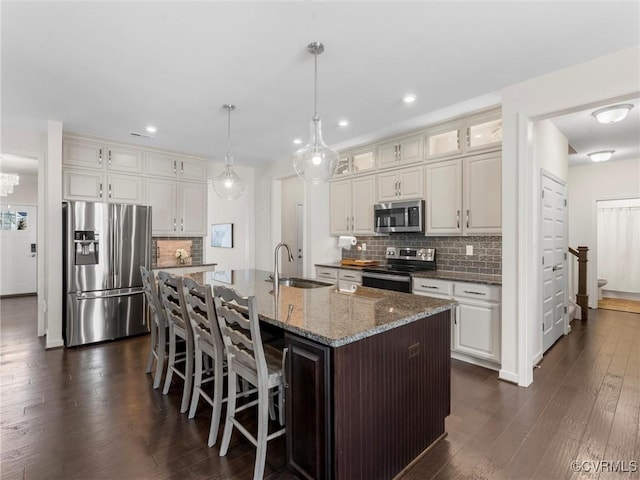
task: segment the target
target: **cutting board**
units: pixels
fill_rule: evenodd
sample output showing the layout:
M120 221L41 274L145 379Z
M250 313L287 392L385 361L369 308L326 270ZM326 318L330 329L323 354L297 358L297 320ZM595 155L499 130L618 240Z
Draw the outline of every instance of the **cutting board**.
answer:
M157 261L156 263L157 267L174 266L178 265L178 260L175 256L175 252L179 247L185 250L189 253L189 257L185 260L185 265L192 265L192 258L191 254L192 250L192 240L157 240Z
M375 266L380 262L373 260L351 259L344 259L342 260L341 261L341 265L348 266Z

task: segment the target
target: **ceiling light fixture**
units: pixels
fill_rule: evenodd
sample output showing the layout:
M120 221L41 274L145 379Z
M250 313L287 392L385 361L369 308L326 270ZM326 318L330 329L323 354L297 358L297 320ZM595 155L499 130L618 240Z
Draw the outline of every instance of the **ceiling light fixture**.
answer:
M321 120L317 113L317 56L324 51L323 43L313 42L307 45L307 51L314 56L314 115L312 116L310 128L310 138L308 143L293 154L293 165L297 175L304 180L314 184L326 182L332 177L337 167L339 157L338 152L332 149L325 144L322 138L321 127Z
M345 127L349 125L349 122L346 120L340 120L338 123L339 126L341 127Z
M13 193L13 187L19 184L19 175L17 174L0 172L0 196L7 196Z
M230 147L231 113L236 107L230 104L226 104L222 107L227 110L228 114L227 152L225 156L225 166L223 171L220 175L213 179L213 189L220 198L228 200L234 200L240 197L244 191L246 186L246 182L236 174L233 168L233 157L231 153Z
M301 144L302 142L302 140L298 138L295 138L293 141L294 144Z
M157 128L154 126L147 126L145 129L147 132L153 134L157 132Z
M597 162L601 162L609 160L615 151L613 150L604 150L606 151L601 151L593 152L588 154L592 161Z
M411 103L415 102L416 98L416 96L412 94L408 94L403 97L403 102L406 103Z
M633 108L633 104L620 104L602 108L594 111L592 114L596 119L600 123L605 124L609 124L618 122L623 120L628 115L629 111Z

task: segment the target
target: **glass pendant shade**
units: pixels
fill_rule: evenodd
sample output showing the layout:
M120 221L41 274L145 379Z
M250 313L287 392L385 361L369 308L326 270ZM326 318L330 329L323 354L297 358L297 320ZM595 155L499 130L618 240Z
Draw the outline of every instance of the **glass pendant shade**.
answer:
M233 162L233 157L228 153L225 159L225 166L223 172L213 179L213 187L216 194L221 198L227 200L234 200L240 197L243 193L246 187L246 183L242 178L237 175L232 166Z
M293 162L294 168L298 176L307 181L313 184L317 184L327 182L334 174L338 164L339 156L338 152L332 149L325 144L322 138L321 125L321 120L316 114L311 118L310 131L310 138L308 143L293 154Z
M329 181L333 175L338 165L339 156L338 152L332 149L325 144L322 137L321 124L321 120L317 113L317 56L324 51L323 43L313 42L307 45L307 51L314 55L314 114L311 119L310 130L310 137L308 143L293 154L293 166L298 176L307 182L314 184L324 183Z
M223 172L212 180L214 192L222 199L229 200L234 200L240 197L243 193L246 187L246 183L241 177L237 175L233 168L233 157L230 151L230 119L231 113L236 107L230 104L226 104L222 106L228 111L228 125L227 148L227 152L225 156L225 166Z

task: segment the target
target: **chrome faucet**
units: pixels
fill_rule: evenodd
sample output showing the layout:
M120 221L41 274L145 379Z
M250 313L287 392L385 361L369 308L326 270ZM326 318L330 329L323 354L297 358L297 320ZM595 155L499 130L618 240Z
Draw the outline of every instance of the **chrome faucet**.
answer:
M274 289L278 290L279 284L279 275L278 256L278 252L281 247L285 247L288 253L288 258L289 262L293 262L294 258L291 252L290 246L285 243L280 243L275 247L274 254L274 270L273 275Z

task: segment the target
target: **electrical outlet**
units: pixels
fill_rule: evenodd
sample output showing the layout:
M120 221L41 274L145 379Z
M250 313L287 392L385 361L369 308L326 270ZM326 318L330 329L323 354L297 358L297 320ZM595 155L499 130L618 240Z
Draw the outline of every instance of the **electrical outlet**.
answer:
M409 354L409 358L412 358L420 354L420 343L416 343L411 345L408 348Z
M466 255L468 256L472 256L473 254L473 245L467 245L466 248Z
M366 243L362 243L361 245L362 249L362 251L366 251Z

